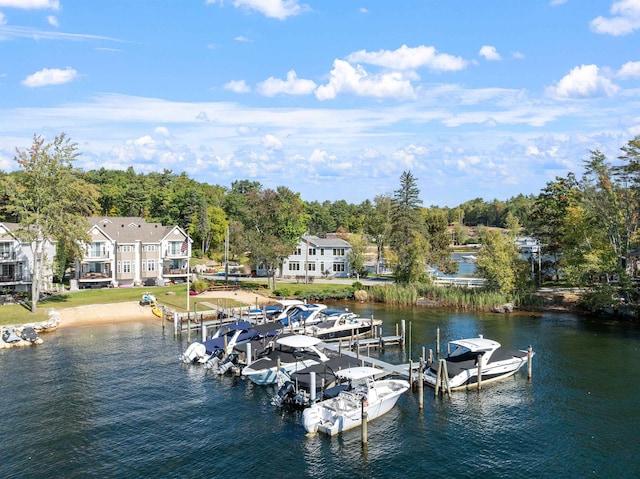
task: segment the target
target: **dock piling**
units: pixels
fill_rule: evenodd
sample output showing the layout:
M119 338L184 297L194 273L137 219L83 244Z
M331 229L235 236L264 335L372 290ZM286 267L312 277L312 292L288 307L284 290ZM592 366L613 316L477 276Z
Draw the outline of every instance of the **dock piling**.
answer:
M528 381L531 381L532 377L532 361L533 353L532 346L530 345L528 346L527 359L527 375Z
M436 358L439 359L440 359L440 330L439 326L436 330Z
M368 414L365 407L365 400L363 399L361 403L361 435L362 447L365 448L367 447L368 438L367 435L367 428Z

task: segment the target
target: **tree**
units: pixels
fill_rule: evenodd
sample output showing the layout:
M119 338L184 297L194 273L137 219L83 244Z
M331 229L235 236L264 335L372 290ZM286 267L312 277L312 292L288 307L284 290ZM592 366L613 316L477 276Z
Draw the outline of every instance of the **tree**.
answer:
M487 288L498 291L508 296L512 296L516 291L523 288L528 282L528 263L520 258L514 241L516 233L510 232L506 235L500 230L483 227L479 230L482 246L478 254L477 265L477 273L487 280Z
M417 181L410 172L406 171L400 176L400 188L394 192L392 203L392 219L393 231L391 237L390 244L397 255L397 261L394 274L397 282L405 284L418 281L426 270L426 262L422 248L424 241L423 224L420 206L422 202L419 198L420 191L416 185Z
M435 266L441 271L447 274L453 274L457 272L458 268L458 263L452 260L449 246L451 238L448 229L448 216L445 210L433 208L423 210L423 215L425 227L426 241L425 256L427 264Z
M348 240L351 245L351 249L348 254L349 270L361 276L365 275L364 265L365 261L365 256L367 245L366 241L362 235L352 234L348 238Z
M28 150L17 150L17 155L14 159L23 170L17 175L12 177L9 184L5 184L5 190L11 199L4 209L15 218L19 224L16 234L20 240L30 245L34 260L30 267L32 285L31 292L31 311L36 314L45 264L54 259L45 257L43 250L46 241L65 241L65 245L75 245L75 254L79 253L79 243L88 241L87 231L89 226L86 218L91 215L96 205L97 193L93 187L80 178L79 173L73 169L72 164L77 157L77 145L73 143L63 133L54 139L52 143L46 143L42 137L34 135L33 144Z
M377 254L376 261L376 274L380 274L380 264L384 257L384 249L391 235L392 227L391 223L392 207L392 198L386 195L379 195L374 198L374 202L375 206L373 212L367 217L365 225L365 232L376 245Z

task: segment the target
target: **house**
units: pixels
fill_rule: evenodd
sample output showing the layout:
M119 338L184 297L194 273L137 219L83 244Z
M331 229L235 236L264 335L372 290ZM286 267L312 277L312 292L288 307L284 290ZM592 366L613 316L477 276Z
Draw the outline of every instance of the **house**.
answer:
M0 287L3 292L31 292L31 272L34 261L34 252L31 244L19 240L15 233L19 226L15 223L0 223ZM44 268L41 281L40 291L51 291L53 273L53 259L55 255L55 242L45 241L43 247Z
M348 256L352 246L345 240L335 237L322 238L310 235L303 235L293 253L284 259L279 276L287 278L305 278L310 279L324 277L349 277L350 274ZM256 271L258 275L267 275L266 271L260 268Z
M148 223L141 217L91 217L89 221L90 227L88 233L92 241L84 246L84 254L82 258L76 258L76 279L79 288L115 286L163 285L169 282L185 282L188 278L188 260L191 254L191 241L185 231L177 226L164 226L159 223Z

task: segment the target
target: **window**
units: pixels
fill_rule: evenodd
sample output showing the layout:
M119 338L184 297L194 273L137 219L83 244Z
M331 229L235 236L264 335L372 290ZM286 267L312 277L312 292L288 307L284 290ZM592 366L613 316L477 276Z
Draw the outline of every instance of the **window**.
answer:
M155 271L155 260L151 259L148 259L147 262L147 270L151 272L154 271ZM144 265L144 262L143 263Z
M123 260L122 263L122 272L125 273L131 273L131 261L129 260Z
M307 271L315 271L316 269L316 264L313 262L308 262L307 265Z
M121 261L117 261L117 265L116 269L117 273L121 273Z
M119 252L128 253L130 253L132 250L132 246L130 245L121 245L117 248Z
M308 253L311 256L315 256L316 254L316 248L309 248Z
M324 248L320 249L320 255L323 256L324 254Z
M301 248L299 247L297 247L294 252L293 255L295 255L300 256L301 254Z
M344 272L345 270L345 263L333 263L333 272Z
M290 262L289 265L289 270L292 271L299 271L300 269L300 263L298 262Z
M151 245L151 244L149 245L143 245L142 250L144 251L151 252L155 252L156 250L156 245Z
M345 249L343 248L334 248L333 251L333 255L336 256L344 256L345 254Z

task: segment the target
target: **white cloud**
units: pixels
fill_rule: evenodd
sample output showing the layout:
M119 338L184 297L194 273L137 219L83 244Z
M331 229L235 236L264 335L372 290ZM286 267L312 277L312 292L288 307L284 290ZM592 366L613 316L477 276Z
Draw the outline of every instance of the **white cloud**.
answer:
M228 90L230 90L236 93L247 93L251 91L251 87L243 80L233 80L224 84L223 87Z
M283 144L278 138L271 134L267 134L262 138L261 142L264 147L270 150L280 150L283 148Z
M257 84L256 87L257 92L268 97L272 97L279 94L298 95L307 95L313 92L317 86L312 80L298 79L295 71L292 70L287 73L287 79L283 80L271 77L264 81Z
M625 63L617 73L617 76L624 79L633 78L640 78L640 61L630 62Z
M590 22L590 26L593 32L604 34L610 34L616 36L623 35L631 33L640 28L640 0L618 0L613 3L610 9L611 17L599 16Z
M57 10L61 7L58 0L0 0L0 7L18 8L27 9L52 9Z
M481 47L478 54L483 57L488 61L497 61L501 60L501 57L494 46L485 45Z
M0 25L3 25L7 23L7 20L5 15L1 12L0 13Z
M249 11L256 11L270 18L275 18L283 20L290 16L294 16L311 10L309 6L305 4L300 5L298 0L233 0L234 7ZM223 0L206 0L205 4L223 4Z
M551 6L558 6L563 4L567 2L567 0L551 0L550 3Z
M32 87L41 87L43 86L65 84L73 80L77 77L77 71L71 67L67 67L65 70L57 69L49 69L45 68L27 77L21 82L23 86Z
M367 14L368 12L367 8L363 7L362 7L358 9L361 14Z
M403 44L401 47L393 51L387 50L380 50L376 52L370 52L363 50L357 51L347 56L347 61L354 63L362 63L374 65L396 70L414 70L422 67L426 67L434 71L458 71L466 68L467 62L462 58L447 54L438 54L434 46L420 46L411 48Z
M47 16L47 22L52 26L56 28L60 27L59 26L59 23L57 17L52 15L48 15L50 16Z
M601 75L598 66L593 65L583 65L574 68L553 87L548 88L548 93L559 98L579 98L598 97L605 96L610 97L616 94L619 89L611 80Z
M250 43L254 41L250 39L249 38L242 35L239 35L234 38L235 41L242 42Z
M338 94L348 93L363 97L384 98L413 98L415 93L411 84L399 73L394 73L370 75L360 66L354 67L345 61L336 59L334 63L334 69L330 72L331 77L328 84L319 86L316 90L316 97L320 100L334 99Z
M512 54L512 57L516 59L524 59L525 57L525 55L518 51L514 51Z
M98 40L121 42L123 41L108 37L86 34L82 34L68 33L44 30L39 30L27 27L15 26L3 26L0 30L0 36L4 39L10 40L16 38L30 38L36 40L56 40L75 41Z
M170 138L171 136L171 134L168 128L164 127L157 127L154 129L154 133L166 138Z

